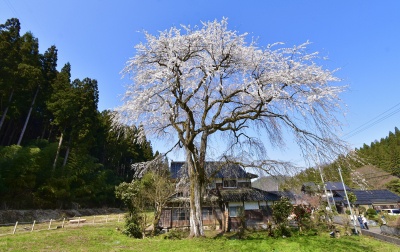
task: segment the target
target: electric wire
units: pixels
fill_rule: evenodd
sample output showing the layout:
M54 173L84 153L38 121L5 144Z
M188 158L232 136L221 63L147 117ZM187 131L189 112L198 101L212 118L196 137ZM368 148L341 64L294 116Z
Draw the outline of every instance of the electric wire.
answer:
M396 114L399 112L400 112L400 107L398 107L400 104L400 103L398 103L387 110L381 113L377 116L368 121L360 126L345 134L343 136L344 139L348 139L364 131L369 128ZM394 111L392 110L395 109Z
M4 0L4 1L6 4L17 18L18 15L19 17L18 13L9 0Z

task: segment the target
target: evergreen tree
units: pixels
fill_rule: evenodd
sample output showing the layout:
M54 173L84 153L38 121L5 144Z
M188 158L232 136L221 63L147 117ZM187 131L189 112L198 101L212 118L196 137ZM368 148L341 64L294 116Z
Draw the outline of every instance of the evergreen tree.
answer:
M90 78L71 80L71 66L68 62L59 72L57 68L57 60L58 50L54 45L48 48L42 55L39 51L39 40L30 32L20 35L21 26L18 19L13 18L0 25L0 207L21 208L66 208L79 205L83 207L108 206L115 206L114 187L124 181L131 181L138 173L131 167L135 163L153 159L153 151L150 142L146 141L138 145L135 140L137 129L123 126L126 130L122 134L111 127L111 114L108 110L100 113L97 108L99 97L97 80Z
M6 135L10 136L10 131L11 127L5 130L3 130L3 126L13 101L14 93L18 91L19 88L17 80L18 72L18 66L21 61L20 52L20 29L21 29L19 20L15 18L7 20L5 24L0 25L0 91L1 100L5 101L0 104L1 108L0 131L2 130L3 142L10 140L5 138Z

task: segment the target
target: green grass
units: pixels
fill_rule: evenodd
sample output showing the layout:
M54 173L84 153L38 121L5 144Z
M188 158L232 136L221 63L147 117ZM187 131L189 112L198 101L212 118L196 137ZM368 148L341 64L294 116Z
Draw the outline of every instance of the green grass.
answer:
M123 223L109 223L107 224L90 225L79 227L75 227L53 230L46 230L29 233L24 233L13 235L0 236L0 251L88 251L186 251L190 252L205 251L294 251L298 252L305 251L327 251L331 252L342 251L361 251L359 252L373 251L386 252L399 251L399 247L395 245L383 242L364 236L343 236L339 238L330 238L328 233L314 236L299 236L288 238L283 238L275 239L266 236L264 232L253 233L249 235L247 239L243 240L236 239L235 233L219 236L214 232L207 233L207 238L172 240L163 238L167 235L162 235L155 238L147 238L142 240L130 238L122 234L118 229L122 229Z

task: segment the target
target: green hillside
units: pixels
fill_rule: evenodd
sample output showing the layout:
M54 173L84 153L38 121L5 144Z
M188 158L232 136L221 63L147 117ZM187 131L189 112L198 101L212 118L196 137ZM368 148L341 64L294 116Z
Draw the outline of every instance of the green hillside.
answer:
M362 148L355 149L352 153L338 159L333 163L321 166L324 181L340 181L338 167L341 167L343 178L345 183L352 188L359 189L388 189L400 195L400 132L396 126L394 133L389 131L389 135L373 142L370 145L364 144ZM310 167L284 182L280 187L296 191L300 190L303 183L310 182L317 184L322 184L321 177L319 170L314 167Z

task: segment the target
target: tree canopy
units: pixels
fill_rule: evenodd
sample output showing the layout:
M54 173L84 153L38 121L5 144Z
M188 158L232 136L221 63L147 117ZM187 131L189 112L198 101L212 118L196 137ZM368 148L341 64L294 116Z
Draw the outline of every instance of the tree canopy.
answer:
M307 51L308 42L301 45L288 48L279 43L261 47L254 41L247 42L247 34L242 34L228 29L227 18L220 21L203 22L201 27L184 26L163 31L156 36L145 33L146 42L136 45L136 53L128 62L123 72L132 76L132 83L127 89L124 103L118 110L117 121L136 125L147 136L157 137L169 142L171 148L184 148L191 185L191 236L203 236L201 220L201 201L205 178L204 166L206 158L211 156L209 150L213 144L218 145L220 158L228 162L238 162L245 166L258 167L268 172L286 167L289 163L269 159L267 153L267 144L283 148L286 144L284 135L291 134L306 159L317 154L323 159L331 159L346 150L345 144L336 135L340 122L337 118L341 105L339 95L346 87L331 85L339 80L332 71L323 68L318 62L318 53Z
M57 71L57 46L51 46L43 53L39 52L39 39L31 32L20 35L21 25L18 19L13 18L0 25L0 208L64 208L76 206L87 207L118 206L114 196L114 186L123 181L131 181L137 171L131 168L132 164L153 159L152 143L145 141L141 144L134 143L136 127L121 126L127 129L122 133L113 130L111 123L112 113L108 111L98 112L99 93L97 80L91 78L71 79L71 64L67 63Z

